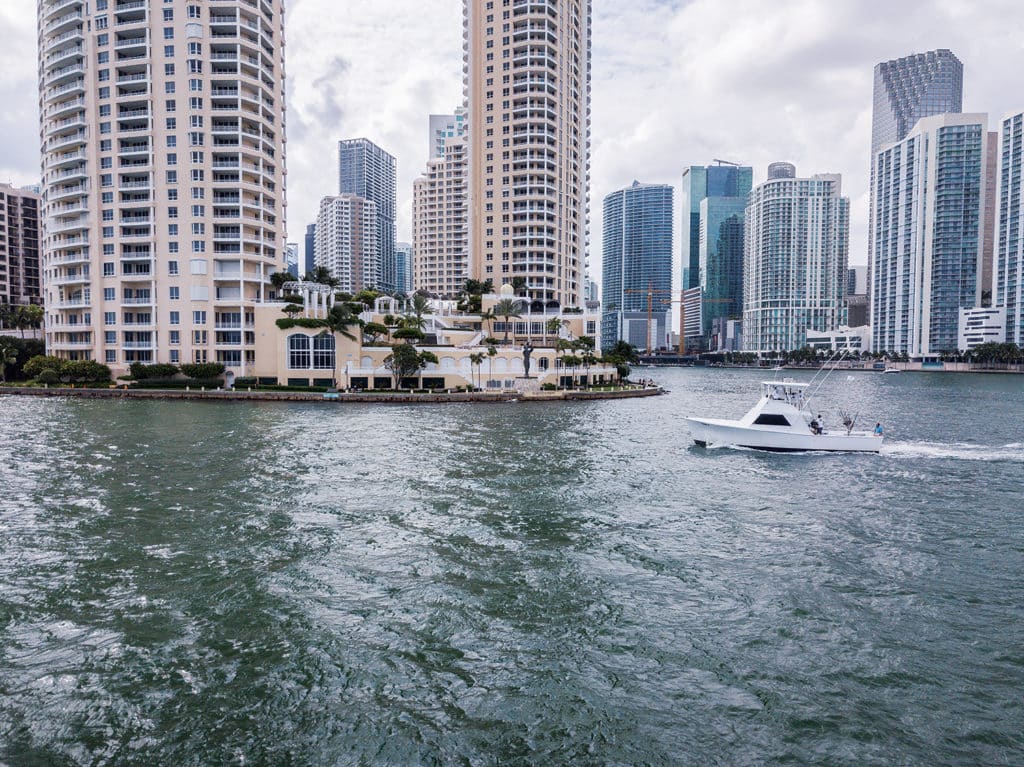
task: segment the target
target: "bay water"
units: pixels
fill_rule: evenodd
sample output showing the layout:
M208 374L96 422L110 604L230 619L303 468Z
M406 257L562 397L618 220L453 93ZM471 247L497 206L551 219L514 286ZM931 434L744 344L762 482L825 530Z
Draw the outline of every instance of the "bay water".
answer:
M578 403L404 406L0 398L0 765L501 765L1024 764L1024 377L991 375L832 373L814 399L833 425L841 407L868 429L881 420L888 439L882 455L788 455L693 447L682 418L689 414L739 418L753 403L764 371L667 369L636 371L668 387L670 395L651 399Z

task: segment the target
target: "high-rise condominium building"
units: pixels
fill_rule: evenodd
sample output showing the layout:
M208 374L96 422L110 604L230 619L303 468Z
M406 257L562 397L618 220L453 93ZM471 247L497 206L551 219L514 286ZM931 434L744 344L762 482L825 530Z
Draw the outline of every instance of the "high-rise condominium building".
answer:
M411 243L400 242L396 244L396 267L397 281L396 290L401 293L408 294L413 293L413 247Z
M802 348L806 343L806 331L832 331L846 324L845 298L848 273L849 199L841 196L841 177L837 174L823 174L805 178L774 177L753 189L746 212L745 237L743 343L745 351L769 354Z
M428 161L426 172L414 182L413 213L414 288L452 299L458 294L470 275L467 209L467 138L459 137L447 139L445 153L441 158Z
M313 271L315 267L315 241L316 223L307 225L304 237L304 252L303 275Z
M315 231L315 267L325 267L339 281L338 290L354 294L364 289L376 288L380 283L379 223L377 204L358 195L346 194L322 198Z
M720 164L713 166L692 166L683 172L682 195L682 287L687 289L701 286L703 278L701 271L701 249L703 236L707 247L707 255L713 258L717 255L717 227L736 214L742 219L748 196L753 184L753 171L751 167L743 167L730 164ZM730 233L725 244L725 258L730 259L735 255L728 244L733 239ZM707 208L706 214L702 214L702 205L705 200L711 200ZM708 215L716 220L711 221L701 215Z
M1006 308L1006 341L1024 347L1024 112L1008 115L1002 120L1000 133L999 162L998 221L993 286L993 306Z
M122 372L129 363L218 361L241 372L254 362L253 305L269 296L271 273L284 268L284 0L142 0L88 3L83 0L40 0L38 7L42 160L44 199L44 280L47 346L51 353L70 359L94 359Z
M868 258L869 273L873 265L875 188L874 172L878 153L883 147L903 140L922 118L947 113L958 113L962 111L963 89L963 65L955 55L946 48L919 54L915 54L877 64L874 73L872 128Z
M286 248L286 256L285 261L287 270L293 277L297 278L301 276L299 270L299 243L287 243Z
M634 183L629 187L609 194L603 202L603 287L602 348L611 348L618 340L624 340L639 348L653 350L666 345L670 312L663 302L671 298L672 278L674 190L672 186ZM651 314L649 323L649 292Z
M397 181L397 163L396 158L366 138L339 141L339 194L355 195L375 203L377 211L379 265L377 271L376 283L367 285L389 292L395 290L395 272L394 249L396 237Z
M40 239L40 196L33 191L15 188L0 183L0 304L19 305L38 304L42 302L41 284Z
M464 66L469 128L469 201L470 277L482 280L492 278L496 287L519 276L526 279L526 293L534 299L555 300L566 306L582 306L588 229L590 128L591 48L591 0L464 0Z
M459 138L465 135L467 126L465 109L461 106L452 115L433 114L429 116L429 160L435 160L443 158L446 152L446 145L450 140Z
M986 116L982 114L947 114L922 119L903 140L880 149L874 172L874 267L871 274L871 319L874 351L904 353L916 358L932 357L958 349L959 309L977 306L982 293L981 268L985 223L986 156L988 137Z

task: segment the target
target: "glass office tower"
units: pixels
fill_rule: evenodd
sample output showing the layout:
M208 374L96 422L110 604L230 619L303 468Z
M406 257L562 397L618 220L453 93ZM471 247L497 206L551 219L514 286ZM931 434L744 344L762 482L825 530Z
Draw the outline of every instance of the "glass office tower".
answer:
M609 194L604 200L603 239L603 310L601 348L610 348L619 340L625 340L639 348L651 350L666 345L671 304L662 303L672 298L673 203L674 189L669 185L652 185L635 182L629 187ZM653 321L648 325L648 290L652 291Z

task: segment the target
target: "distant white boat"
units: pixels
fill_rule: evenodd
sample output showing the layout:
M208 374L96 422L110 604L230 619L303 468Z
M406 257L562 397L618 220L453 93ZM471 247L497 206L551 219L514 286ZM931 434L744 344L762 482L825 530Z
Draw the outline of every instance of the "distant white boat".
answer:
M853 420L847 417L845 425L838 429L827 428L816 419L810 407L808 392L809 384L786 381L770 381L761 383L761 397L755 406L740 420L732 420L692 417L686 419L693 439L697 445L705 447L730 446L780 452L803 452L816 451L839 452L879 452L883 443L883 436L872 432L853 431Z
M899 373L901 372L901 370L896 368L885 368L882 372L886 374L890 374Z

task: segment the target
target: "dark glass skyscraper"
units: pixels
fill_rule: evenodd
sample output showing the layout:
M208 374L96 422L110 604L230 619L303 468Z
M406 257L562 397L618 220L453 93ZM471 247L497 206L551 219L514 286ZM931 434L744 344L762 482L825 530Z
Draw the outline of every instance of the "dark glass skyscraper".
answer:
M394 252L396 236L397 181L397 163L396 158L366 138L339 141L339 194L353 194L377 204L379 253L380 257L380 288L385 291L395 291L397 278Z
M958 113L962 112L963 65L949 49L940 49L921 54L914 54L898 59L880 63L875 67L872 136L872 159L883 146L902 141L921 118L946 113Z
M742 209L753 186L753 168L733 165L718 165L714 166L692 166L683 172L682 197L682 288L687 289L701 286L701 204L706 199L727 199L742 203L739 216L742 220ZM710 210L716 210L718 206L712 205Z
M656 348L665 344L669 312L661 302L670 298L672 285L673 215L674 188L668 185L650 185L634 182L632 186L609 194L604 200L603 239L603 286L602 348L610 348L618 340L625 340L641 349ZM653 324L648 328L648 288L653 290Z

